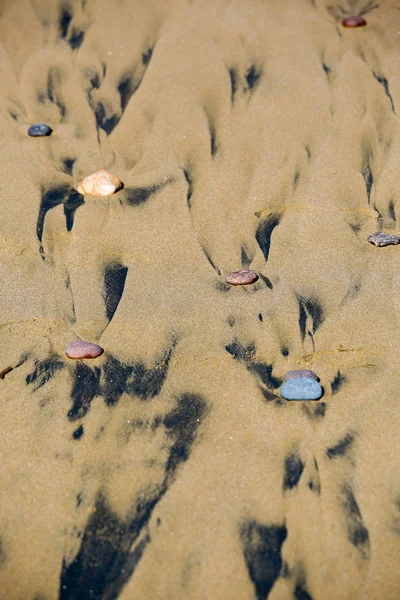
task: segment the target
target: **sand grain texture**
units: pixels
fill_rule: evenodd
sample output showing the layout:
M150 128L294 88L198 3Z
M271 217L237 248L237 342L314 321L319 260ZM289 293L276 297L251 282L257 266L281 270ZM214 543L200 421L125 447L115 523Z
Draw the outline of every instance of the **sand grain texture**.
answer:
M0 369L13 368L0 382L0 596L9 600L97 599L274 600L394 600L400 598L400 462L399 421L400 247L375 248L366 240L372 232L399 233L400 191L399 67L400 13L393 2L345 0L339 4L317 0L156 0L1 0L0 33L1 320ZM308 368L318 373L325 394L318 403L287 402L278 396L285 372ZM115 196L86 198L75 190L82 178L101 169L117 174L125 186ZM76 337L100 344L105 354L91 361L70 361L63 352L67 343ZM256 271L260 278L252 286L230 287L223 275L242 268ZM31 139L26 131L32 123L48 123L52 136ZM361 14L368 26L343 29L343 18Z

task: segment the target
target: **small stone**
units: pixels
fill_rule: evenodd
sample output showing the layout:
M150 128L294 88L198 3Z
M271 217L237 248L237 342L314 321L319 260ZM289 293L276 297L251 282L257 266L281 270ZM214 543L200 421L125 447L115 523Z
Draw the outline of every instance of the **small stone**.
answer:
M361 16L355 15L354 16L350 16L343 19L341 24L345 27L352 28L366 26L367 24L366 20Z
M99 196L108 196L113 194L122 187L122 182L114 175L104 170L99 170L81 181L77 187L77 191L84 196L85 194Z
M36 137L40 137L49 136L52 132L52 130L48 125L44 124L35 124L31 126L30 126L27 132L29 136Z
M287 372L284 376L284 381L287 381L298 378L310 378L315 380L318 381L319 379L318 377L313 371L305 369L296 369L298 370L294 370Z
M322 397L323 391L321 385L314 378L308 377L297 377L297 378L286 381L282 386L280 390L280 394L283 399L299 401L303 400L317 400Z
M258 274L251 270L241 270L239 271L230 273L226 275L226 280L228 284L235 285L246 285L254 283L258 280Z
M376 232L368 237L368 242L377 246L380 247L391 245L396 245L400 243L400 237L394 234L386 234L382 232Z
M99 345L82 340L78 340L68 344L65 349L66 355L70 358L74 359L95 358L99 356L103 353L103 348Z

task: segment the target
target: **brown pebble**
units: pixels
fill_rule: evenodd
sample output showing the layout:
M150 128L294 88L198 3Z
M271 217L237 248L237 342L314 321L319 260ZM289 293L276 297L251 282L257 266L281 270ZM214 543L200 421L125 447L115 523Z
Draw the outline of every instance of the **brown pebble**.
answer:
M81 181L77 187L77 191L84 196L85 194L99 196L110 196L122 187L122 182L114 175L104 170L99 170Z
M369 242L379 247L391 245L396 245L400 243L400 237L394 234L386 234L382 232L377 232L367 237Z
M320 381L318 377L313 371L304 369L299 369L297 370L292 370L286 373L283 377L284 381L288 381L292 379L301 378L312 378L316 380L316 381Z
M13 370L13 368L9 366L10 367L7 367L0 372L0 380L3 380L5 376L6 375Z
M367 24L366 20L361 16L355 15L354 16L350 16L343 19L341 24L345 27L352 28L366 26Z
M235 285L246 285L251 284L258 280L258 274L251 270L241 270L239 271L230 273L226 275L226 280L228 284Z
M99 345L82 340L78 340L68 344L65 349L66 355L70 358L74 359L95 358L99 356L103 353L103 348Z

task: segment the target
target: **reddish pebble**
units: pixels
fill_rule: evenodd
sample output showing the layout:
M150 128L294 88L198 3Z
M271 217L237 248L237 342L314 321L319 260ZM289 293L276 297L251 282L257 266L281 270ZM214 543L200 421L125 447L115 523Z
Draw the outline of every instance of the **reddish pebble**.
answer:
M303 369L297 369L299 370L294 370L287 372L284 376L284 381L288 381L292 379L303 378L311 378L316 380L317 382L319 379L318 377L313 371L309 370Z
M352 28L366 26L367 24L366 20L361 16L350 16L342 20L342 25L345 27Z
M66 355L70 358L74 359L95 358L99 356L103 353L103 348L96 344L81 340L77 340L68 344L65 349Z
M254 271L248 270L242 270L230 273L226 275L226 280L228 284L235 285L246 285L251 284L258 280L258 275Z

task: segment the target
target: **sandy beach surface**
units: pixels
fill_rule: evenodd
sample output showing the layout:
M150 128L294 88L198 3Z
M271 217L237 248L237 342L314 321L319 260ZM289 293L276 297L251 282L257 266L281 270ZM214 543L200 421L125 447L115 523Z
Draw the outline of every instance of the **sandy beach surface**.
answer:
M0 278L0 600L398 600L400 596L400 367L400 244L377 248L366 239L376 231L400 235L400 5L391 0L0 0ZM284 401L279 392L286 371L308 368L317 374L325 394L316 402ZM81 180L102 168L120 178L123 188L109 196L82 195L75 190ZM105 351L94 359L72 360L65 355L66 345L80 339L100 345ZM227 273L251 268L260 278L246 287L226 284ZM47 137L29 137L27 129L37 123L47 124L53 132ZM362 15L367 26L345 29L342 18Z

